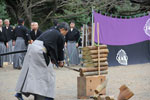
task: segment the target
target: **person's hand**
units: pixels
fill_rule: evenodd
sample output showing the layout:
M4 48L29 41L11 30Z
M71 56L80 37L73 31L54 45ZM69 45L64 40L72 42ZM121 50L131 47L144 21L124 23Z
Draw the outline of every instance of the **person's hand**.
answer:
M33 41L33 40L30 41L32 45Z
M31 44L33 43L33 40L29 40L28 43Z
M61 61L58 63L59 67L63 67L64 66L64 62L62 61Z
M51 62L52 64L56 64L55 63L52 59Z
M9 46L7 41L6 46L7 49Z
M76 43L76 47L80 46L78 45L80 44Z
M14 42L13 40L12 45L15 46L15 41Z
M67 43L65 41L65 47L67 47Z

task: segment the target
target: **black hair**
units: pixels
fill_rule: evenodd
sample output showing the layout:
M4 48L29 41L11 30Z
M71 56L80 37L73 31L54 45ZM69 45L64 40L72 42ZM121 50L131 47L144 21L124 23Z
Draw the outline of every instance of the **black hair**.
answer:
M18 20L18 24L22 24L24 21L25 20L21 18Z
M58 25L58 21L59 20L55 19L53 21L54 26L57 26Z
M73 20L71 20L69 24L74 23L75 25L75 21Z
M64 28L65 30L69 30L69 27L68 23L64 22L60 22L62 23L59 23L57 27L59 28L57 29L61 29Z

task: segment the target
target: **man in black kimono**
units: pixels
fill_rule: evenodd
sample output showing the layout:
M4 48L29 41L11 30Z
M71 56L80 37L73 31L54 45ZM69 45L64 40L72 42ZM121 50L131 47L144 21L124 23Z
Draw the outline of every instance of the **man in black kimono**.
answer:
M75 22L73 21L71 21L70 25L70 29L65 38L66 40L65 46L67 47L69 58L69 63L73 65L76 65L80 64L79 54L78 49L80 38L80 33L76 27L75 29Z
M35 41L42 33L42 31L40 30L37 22L32 22L33 26L31 27L33 27L31 33L30 31L30 36L29 34L31 42Z
M4 26L5 33L7 37L8 44L8 48L5 48L5 52L12 52L12 48L13 50L12 45L13 31L13 27L10 26L10 22L9 19L5 19L4 21L5 27ZM12 55L9 55L5 56L5 61L11 63L12 63Z
M6 36L4 27L2 27L3 23L2 19L0 19L0 53L4 53L5 46L8 47L7 38ZM4 67L3 66L3 63L4 57L2 56L0 56L0 68Z
M64 65L64 53L63 48L64 50L64 45L65 41L64 40L64 36L67 34L69 27L67 23L63 22L58 25L56 29L50 29L41 34L40 37L31 44L29 46L26 54L21 72L16 88L17 94L15 95L18 99L19 100L23 100L21 93L28 97L31 94L35 96L35 100L54 100L55 96L55 73L53 68L52 63L56 65L56 66L63 67Z
M16 28L14 30L13 42L15 42L15 44L14 51L18 51L27 49L29 35L29 31L24 25L24 20L23 19L19 19L18 22L18 26L16 26ZM25 54L26 53L17 53L19 54L14 54L13 61L13 65L14 69L21 69L22 67L23 62Z

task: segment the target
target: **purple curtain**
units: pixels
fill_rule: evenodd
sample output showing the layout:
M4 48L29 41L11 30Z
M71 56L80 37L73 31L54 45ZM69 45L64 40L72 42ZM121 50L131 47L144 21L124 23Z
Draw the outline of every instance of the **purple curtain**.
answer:
M150 40L150 15L142 17L137 18L125 19L114 18L107 16L102 15L98 13L94 12L95 31L95 42L97 42L97 23L99 23L99 28L100 36L99 34L100 39L100 43L108 45L127 45L142 42L148 40Z

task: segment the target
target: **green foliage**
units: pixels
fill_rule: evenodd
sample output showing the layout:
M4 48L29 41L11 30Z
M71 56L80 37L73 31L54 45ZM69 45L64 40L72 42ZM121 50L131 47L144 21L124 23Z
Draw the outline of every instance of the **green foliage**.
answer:
M40 26L40 28L44 30L52 26L54 24L52 23L54 19L58 19L60 21L58 22L66 21L64 22L69 22L73 19L76 23L76 25L78 28L84 24L86 24L91 23L92 19L92 7L93 7L95 11L100 12L100 11L104 13L103 14L107 13L108 16L113 14L113 17L118 16L119 19L121 15L122 16L126 16L127 18L131 18L128 16L140 15L150 10L150 5L146 5L134 3L131 3L130 0L12 0L5 0L6 4L11 8L7 8L7 10L9 13L9 15L13 21L14 22L16 22L17 19L21 17L25 19L29 27L29 23L32 21L36 21L39 22ZM7 18L8 16L6 10L6 6L3 1L3 3L0 3L0 16L3 18Z
M0 5L0 19L6 19L7 18L8 19L9 18L6 10L6 6L4 2L4 1L1 0Z

